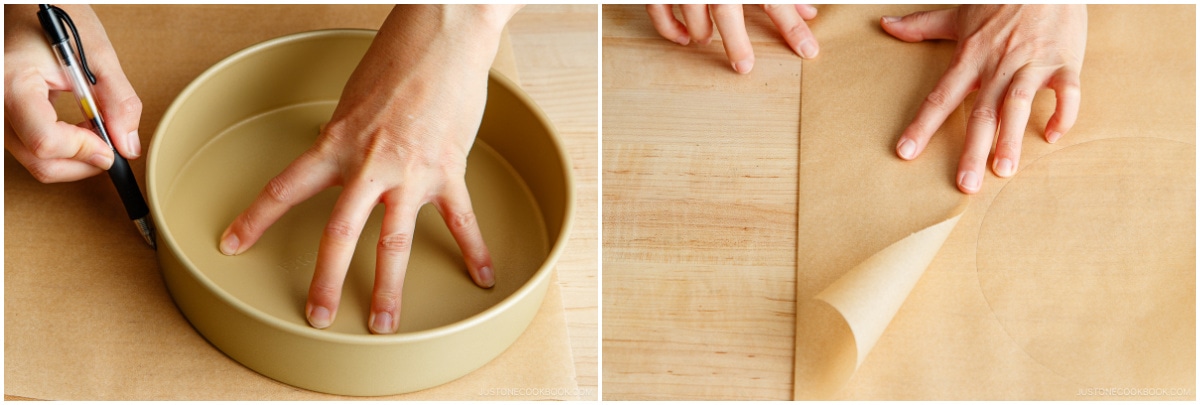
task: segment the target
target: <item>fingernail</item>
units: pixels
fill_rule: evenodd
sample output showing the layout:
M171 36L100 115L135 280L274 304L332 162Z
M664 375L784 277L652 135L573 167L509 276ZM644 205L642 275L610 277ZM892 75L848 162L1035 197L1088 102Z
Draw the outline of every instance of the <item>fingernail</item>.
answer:
M801 43L799 47L801 56L806 59L811 59L816 57L818 52L818 48L816 43L813 39L808 39Z
M1008 177L1012 176L1014 171L1014 167L1013 163L1010 159L1006 158L1002 158L995 161L994 170L996 174L1002 177Z
M240 245L240 241L237 235L231 232L226 235L222 238L220 245L220 249L223 254L232 256L237 254L237 251Z
M733 63L733 69L739 73L744 74L749 73L752 67L752 62L745 60L744 60Z
M905 138L898 144L897 151L900 156L905 159L908 160L915 158L915 151L916 147L915 142L909 139Z
M690 41L690 37L687 35L680 35L673 41L679 44L684 46L688 45Z
M394 328L392 324L392 317L390 313L384 312L371 313L369 324L370 322L372 332L379 334L389 334L394 332Z
M980 186L980 176L976 172L968 170L961 173L959 180L959 185L965 190L972 192L978 191Z
M882 17L885 23L895 23L900 21L902 17L890 16L884 16Z
M483 266L479 271L479 275L481 283L488 288L494 287L495 281L494 273L490 266Z
M97 167L107 170L112 166L114 159L113 157L100 153L98 153L93 155L89 160L89 163Z
M141 153L141 145L139 135L136 130L131 132L126 136L127 150L131 154L130 158L136 158L140 157Z
M1046 138L1048 142L1052 144L1054 143L1061 138L1062 134L1058 132L1054 131L1052 131L1047 134Z
M323 329L329 327L331 323L331 317L330 312L327 308L320 306L310 306L307 316L308 321L314 328Z

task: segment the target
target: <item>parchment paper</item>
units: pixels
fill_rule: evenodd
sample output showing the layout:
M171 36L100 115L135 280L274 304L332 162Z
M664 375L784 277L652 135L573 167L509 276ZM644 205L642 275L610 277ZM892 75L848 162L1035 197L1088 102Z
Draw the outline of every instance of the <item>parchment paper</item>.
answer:
M224 356L201 337L175 308L162 282L154 255L126 220L110 181L104 175L69 184L39 185L7 152L5 156L5 293L5 396L51 399L352 399L298 389L261 376ZM162 114L179 90L210 65L245 46L284 34L331 27L377 28L390 7L308 6L269 7L226 6L96 6L96 10L122 60L124 69L145 104L141 131L144 146ZM572 399L578 396L558 283L552 280L542 307L525 333L501 356L469 375L438 387L392 399ZM506 37L494 67L516 79L514 58ZM131 162L144 188L144 158ZM60 102L60 113L77 116L77 107ZM170 45L179 52L164 54L150 42ZM260 19L265 11L277 18Z
M927 6L826 6L811 26L823 45L820 58L805 63L802 89L797 290L796 398L885 399L1195 399L1195 10L1193 6L1089 6L1089 45L1084 66L1082 107L1076 127L1055 145L1044 142L1040 133L1054 107L1053 92L1039 92L1025 137L1020 172L1009 180L986 175L981 193L966 198L954 189L953 179L964 133L964 109L953 114L917 161L905 163L894 155L896 140L953 56L954 42L902 43L879 29L878 17L936 8Z

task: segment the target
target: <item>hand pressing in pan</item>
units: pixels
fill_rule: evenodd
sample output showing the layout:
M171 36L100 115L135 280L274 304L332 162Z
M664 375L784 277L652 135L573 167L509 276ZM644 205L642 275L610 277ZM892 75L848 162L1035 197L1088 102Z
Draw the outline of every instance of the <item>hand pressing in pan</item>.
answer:
M4 50L5 80L4 85L5 147L39 182L48 183L75 181L101 173L112 165L114 159L113 150L96 134L89 129L86 122L75 125L60 121L52 103L59 93L70 89L70 82L54 56L36 15L38 6L31 5L5 5L4 18L5 41ZM143 105L122 70L114 50L98 18L88 5L63 5L79 31L89 66L97 78L94 93L117 151L127 159L137 159L141 153L141 144L137 132ZM76 47L73 36L71 46Z
M915 13L904 17L883 17L880 22L884 30L903 41L914 42L932 39L959 40L954 61L921 106L916 117L903 133L897 145L897 155L907 160L915 159L925 147L935 131L971 91L979 90L969 116L966 139L956 178L958 187L964 193L979 192L994 137L999 129L992 166L993 173L1002 177L1013 176L1018 166L1022 141L1035 92L1044 88L1054 89L1057 100L1056 110L1047 123L1044 132L1045 141L1053 143L1070 130L1076 119L1080 102L1080 77L1087 37L1087 11L1084 5L970 5L948 9Z
M222 235L219 249L226 254L238 254L249 249L270 226L292 207L331 186L343 187L320 242L316 267L304 311L313 328L330 327L337 314L343 282L359 235L374 205L383 203L385 210L377 251L376 275L368 327L374 333L393 333L397 328L404 280L418 209L431 202L441 214L464 255L468 271L476 284L487 289L496 283L490 255L475 219L465 180L466 160L480 124L486 101L488 70L498 50L501 31L519 6L397 6L388 17L362 61L351 76L328 125L324 127L316 143L269 183L247 210L238 216Z
M750 40L746 31L742 5L736 4L715 5L689 4L679 6L684 17L683 24L674 16L671 5L647 5L646 8L656 30L664 38L685 46L692 41L705 45L711 42L714 22L721 35L727 56L735 71L744 74L749 73L753 67L755 60ZM794 52L806 59L815 58L819 51L818 43L805 22L816 17L817 9L810 5L762 5L764 9Z

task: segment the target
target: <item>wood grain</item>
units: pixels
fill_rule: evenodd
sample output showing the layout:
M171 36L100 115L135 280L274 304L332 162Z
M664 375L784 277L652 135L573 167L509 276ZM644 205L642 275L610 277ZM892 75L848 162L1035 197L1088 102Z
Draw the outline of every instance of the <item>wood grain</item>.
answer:
M649 24L643 7L622 5L603 8L603 209L604 317L603 321L604 399L789 399L791 395L794 323L796 202L800 80L800 60L781 41L760 9L746 9L757 62L750 75L737 75L727 62L719 39L706 46L683 47L659 37Z
M576 184L576 213L567 251L557 263L558 279L563 292L563 302L580 391L580 398L586 400L598 398L598 232L598 98L597 21L598 7L593 5L529 5L515 16L508 27L522 87L542 108L557 128L571 158Z

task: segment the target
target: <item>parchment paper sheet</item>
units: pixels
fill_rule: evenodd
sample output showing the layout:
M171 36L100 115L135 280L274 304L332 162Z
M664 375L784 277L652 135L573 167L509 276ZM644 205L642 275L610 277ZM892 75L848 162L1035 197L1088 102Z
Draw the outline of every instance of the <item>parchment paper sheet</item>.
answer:
M802 88L797 285L796 398L882 399L1195 399L1195 6L1089 6L1089 41L1082 79L1083 99L1078 124L1056 144L1045 143L1040 134L1055 105L1053 92L1039 92L1026 134L1019 173L1009 180L986 175L981 193L966 198L952 185L965 127L964 108L952 115L917 162L902 162L893 151L899 135L953 56L953 41L906 44L885 34L877 25L881 15L901 15L938 6L825 6L811 26L823 45L820 58L805 63Z
M5 395L47 399L350 399L302 390L270 380L232 361L202 339L175 308L162 282L152 250L145 246L124 216L109 180L101 176L69 184L39 185L11 156L5 153L5 326ZM285 34L324 28L378 28L391 6L289 6L99 6L95 7L144 106L141 134L145 146L164 111L181 89L207 67L243 47ZM517 342L494 361L460 379L435 388L396 397L406 399L577 399L575 372L568 344L559 285L553 279L539 313ZM495 66L516 79L515 62L506 36ZM144 186L144 158L130 162ZM77 117L77 107L60 102L60 112Z

